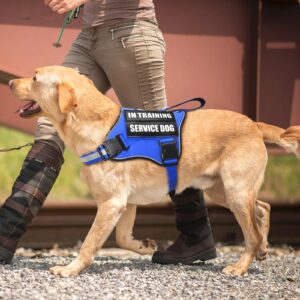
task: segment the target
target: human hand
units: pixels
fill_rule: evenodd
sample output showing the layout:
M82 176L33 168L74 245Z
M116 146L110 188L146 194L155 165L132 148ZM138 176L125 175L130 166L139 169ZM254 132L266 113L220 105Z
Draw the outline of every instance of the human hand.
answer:
M44 0L44 4L48 6L55 12L59 14L63 14L72 10L80 6L85 3L91 1L89 0Z

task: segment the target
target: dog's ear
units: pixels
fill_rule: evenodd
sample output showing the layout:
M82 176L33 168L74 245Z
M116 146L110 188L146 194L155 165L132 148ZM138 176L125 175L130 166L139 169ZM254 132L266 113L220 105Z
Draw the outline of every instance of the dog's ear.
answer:
M75 107L77 107L77 99L74 87L72 83L67 81L64 82L60 83L59 83L57 87L58 93L58 104L60 109L62 113L66 113L70 111Z

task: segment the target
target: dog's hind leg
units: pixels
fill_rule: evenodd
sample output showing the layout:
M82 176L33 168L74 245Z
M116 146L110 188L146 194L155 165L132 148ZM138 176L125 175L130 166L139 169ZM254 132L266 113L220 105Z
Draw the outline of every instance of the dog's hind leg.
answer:
M271 208L269 204L264 202L257 199L255 203L255 212L256 220L263 238L262 242L258 251L256 255L256 259L258 260L262 260L266 259L268 252L268 236L270 225L270 212ZM263 182L265 170L263 169L260 174L256 182L255 186L255 190L259 190Z
M222 179L227 203L229 208L233 213L242 230L245 242L245 249L239 260L236 264L225 267L223 271L228 274L235 275L241 275L245 273L256 255L261 245L263 238L257 223L255 210L257 199L257 193L260 187L267 161L267 154L265 146L261 140L261 137L256 138L242 137L243 138L233 140L231 145L226 148L223 153L223 158L220 162L220 178Z
M260 228L261 233L263 238L261 245L258 252L257 251L256 259L259 260L263 260L267 257L268 251L268 236L270 225L270 212L271 208L269 204L259 200L257 200L256 203L255 211L256 217L257 222Z
M227 266L223 270L223 272L233 275L241 275L245 273L253 260L261 244L263 238L256 222L255 215L254 207L256 199L256 194L253 190L246 196L246 200L242 195L231 195L232 198L228 201L230 209L235 216L242 230L244 236L245 242L245 249L241 256L239 260L236 264Z
M136 215L136 210L137 206L132 204L127 204L127 208L121 217L116 227L116 240L118 245L122 248L136 252L143 255L149 254L153 254L156 249L156 244L154 240L150 240L148 239L140 241L141 240L135 240L133 236L132 237L132 232Z
M231 152L231 156L226 156L222 163L221 176L223 183L227 203L229 208L233 213L242 230L245 242L245 249L237 263L224 268L223 272L233 275L241 275L245 273L256 255L262 242L263 238L256 220L255 210L258 190L261 184L266 163L266 152L263 144L253 142L251 143L243 143L248 146L244 148L236 148L238 152ZM251 147L253 155L249 154L248 147Z
M79 254L76 259L72 261L69 265L65 266L56 266L51 268L50 271L51 273L65 277L78 275L81 271L90 265L96 252L103 244L106 240L110 234L126 208L127 197L123 196L114 197L106 201L99 205L95 219L91 228L80 250Z

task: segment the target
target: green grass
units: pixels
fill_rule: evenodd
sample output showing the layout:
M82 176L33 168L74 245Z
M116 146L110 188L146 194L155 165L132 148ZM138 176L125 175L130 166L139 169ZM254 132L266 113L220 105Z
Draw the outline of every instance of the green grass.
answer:
M295 156L289 155L282 156L269 156L268 164L265 175L265 179L264 183L260 192L260 197L264 199L277 200L281 200L283 199L288 201L288 203L300 203L300 161Z
M287 155L285 156L270 156L263 186L260 193L260 198L271 200L282 199L287 200L291 203L296 202L300 202L300 162L293 156ZM62 199L67 200L92 198L86 185L80 178L80 170L81 164L78 157L66 149L65 154L65 163L52 191L49 193L49 198L58 200ZM3 199L9 195L13 183L18 175L25 157L29 148L20 149L22 150L3 153L0 152L0 199ZM33 137L5 127L0 127L0 149L9 147L13 147L25 144L33 141Z
M81 164L78 157L68 150L65 150L65 162L55 184L48 197L52 199L62 199L67 200L75 199L92 198L86 185L80 177L80 170ZM20 150L8 152L0 152L0 199L2 199L10 194L12 184L13 184L19 173L25 157L31 147L27 147ZM25 134L15 130L0 126L0 149L9 147L13 147L25 144L33 141L33 136Z

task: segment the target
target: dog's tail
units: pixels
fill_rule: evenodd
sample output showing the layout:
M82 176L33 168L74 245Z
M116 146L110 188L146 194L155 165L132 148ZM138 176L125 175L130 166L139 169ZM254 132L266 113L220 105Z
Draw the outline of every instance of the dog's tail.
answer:
M295 154L299 159L300 155L300 125L290 127L286 130L276 126L271 125L261 122L257 122L257 125L260 131L262 132L264 141L268 143L271 143L276 144L284 148L287 152L291 152Z

